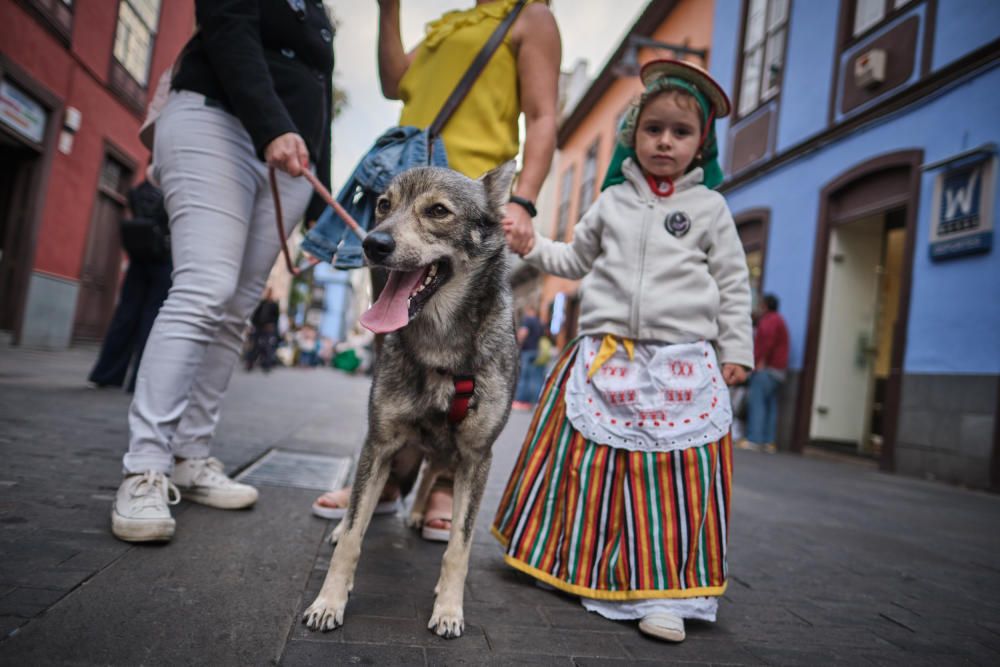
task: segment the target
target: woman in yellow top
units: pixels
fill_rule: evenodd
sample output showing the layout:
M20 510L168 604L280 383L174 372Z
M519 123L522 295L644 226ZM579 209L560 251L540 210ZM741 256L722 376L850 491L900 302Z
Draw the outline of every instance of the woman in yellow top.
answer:
M503 45L497 50L441 132L450 167L473 179L517 155L519 147L518 117L525 113L524 161L503 223L509 238L523 242L533 237L534 202L548 172L556 144L558 83L562 44L556 23L546 0L529 0L505 37ZM384 97L405 102L399 124L424 128L430 125L468 67L503 18L512 10L518 0L477 0L473 8L449 12L428 25L424 40L408 53L404 50L400 34L400 0L378 0L380 10L378 50L379 79ZM426 538L446 542L450 531L451 503L450 483L439 485L430 496L421 534ZM402 484L411 483L419 462L419 452L403 451L394 460L393 471L376 512L396 512ZM340 518L345 514L350 488L324 494L313 505L313 512L326 518Z

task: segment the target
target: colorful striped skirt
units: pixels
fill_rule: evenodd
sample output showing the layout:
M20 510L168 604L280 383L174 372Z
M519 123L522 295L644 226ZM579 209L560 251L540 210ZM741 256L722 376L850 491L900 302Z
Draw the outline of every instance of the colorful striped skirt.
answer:
M634 452L599 444L577 433L566 416L564 392L577 351L576 342L564 351L547 379L525 441L495 517L492 532L506 549L506 563L566 592L595 599L620 600L721 596L727 585L726 547L732 472L732 448L729 434L716 442L672 452Z

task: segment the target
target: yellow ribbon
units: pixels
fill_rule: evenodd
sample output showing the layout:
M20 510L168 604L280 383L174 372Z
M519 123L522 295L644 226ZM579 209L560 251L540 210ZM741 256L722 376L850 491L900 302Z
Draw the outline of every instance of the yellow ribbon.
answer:
M599 368L617 352L618 344L615 336L607 333L603 338L598 352L591 364L590 368L587 374L588 378L592 378ZM627 338L622 338L622 342L630 361L634 358L634 341Z

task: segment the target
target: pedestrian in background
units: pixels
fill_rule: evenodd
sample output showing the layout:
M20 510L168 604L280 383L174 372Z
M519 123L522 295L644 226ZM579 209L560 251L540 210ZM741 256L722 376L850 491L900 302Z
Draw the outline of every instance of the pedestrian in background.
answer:
M268 167L276 168L282 206L288 219L316 218L323 206L301 174L314 164L321 180L329 180L334 27L321 3L283 0L195 0L197 31L185 47L173 76L172 89L156 122L152 173L162 187L170 223L174 267L173 286L155 322L141 363L129 418L129 446L123 462L125 476L112 506L112 532L125 541L169 540L176 529L169 507L183 497L220 509L246 508L258 500L256 488L230 480L221 461L209 455L223 397L239 355L247 320L258 300L281 245L274 228L275 208L268 181Z
M246 359L246 370L251 371L256 363L260 363L261 368L265 373L270 372L276 361L275 355L278 343L278 327L280 316L280 307L278 303L273 297L273 291L271 287L267 287L260 301L251 316L250 321L252 329L250 334L251 342Z
M778 313L779 301L774 294L766 294L762 300L762 311L758 317L754 345L755 367L748 384L746 440L739 443L741 447L755 449L772 453L777 451L776 441L778 408L778 393L786 378L789 349L789 336L784 318Z
M306 323L301 326L295 334L295 343L299 351L298 360L298 366L311 368L316 366L318 362L319 340L316 329L310 324Z
M513 23L499 50L494 54L441 132L449 167L473 179L517 156L520 141L518 119L523 111L525 122L523 163L510 204L506 208L505 227L520 238L530 238L533 231L534 202L548 172L556 142L558 86L561 45L557 24L544 0L530 0ZM445 13L441 18L428 24L424 39L409 53L404 50L400 34L400 0L380 0L378 61L380 86L386 98L403 100L400 125L428 128L489 36L516 5L517 0L477 0L473 8ZM395 513L399 499L409 491L418 473L422 456L417 448L406 448L396 455L376 513ZM426 539L447 542L451 525L452 480L442 475L430 495L421 534ZM325 518L342 518L346 513L350 487L322 494L313 504L313 513Z
M721 87L704 71L685 62L661 60L647 63L640 72L645 92L628 111L601 195L576 225L571 243L556 242L537 233L527 245L510 244L527 262L549 273L571 279L587 278L578 316L581 337L566 347L550 375L494 520L493 533L505 547L505 562L544 583L580 597L585 608L613 620L639 620L640 632L675 643L685 638L685 619L716 620L719 598L727 588L727 529L732 470L729 396L725 385L740 383L753 364L750 287L744 251L724 197L712 189L722 184L713 120L729 114L729 101Z
M121 223L122 243L129 259L118 302L95 365L87 379L97 387L123 386L128 376L127 392L134 392L137 372L152 325L171 285L171 268L169 231L167 214L164 207L162 191L147 179L129 191L127 198L129 214Z
M537 364L538 358L539 345L543 332L543 326L538 317L537 309L532 306L527 306L524 310L520 324L517 329L516 334L520 349L520 373L512 407L516 410L530 410L534 405L540 392L546 366Z

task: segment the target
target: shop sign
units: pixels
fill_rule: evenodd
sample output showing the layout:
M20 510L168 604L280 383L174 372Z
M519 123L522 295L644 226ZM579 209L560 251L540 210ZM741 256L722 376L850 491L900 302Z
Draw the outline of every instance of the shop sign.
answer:
M932 260L937 260L977 253L987 252L991 249L993 233L993 204L995 195L996 155L981 153L973 159L951 166L939 174L936 179L932 204L930 255Z
M26 93L9 82L5 80L0 82L0 122L12 128L20 134L37 143L42 143L45 133L45 129L48 115L44 108L36 102Z

